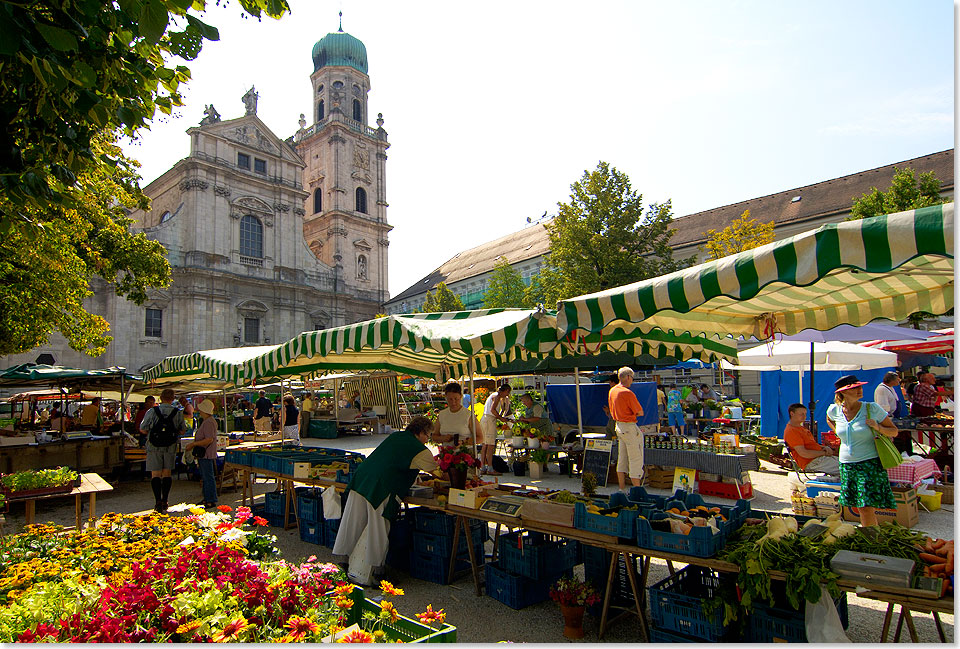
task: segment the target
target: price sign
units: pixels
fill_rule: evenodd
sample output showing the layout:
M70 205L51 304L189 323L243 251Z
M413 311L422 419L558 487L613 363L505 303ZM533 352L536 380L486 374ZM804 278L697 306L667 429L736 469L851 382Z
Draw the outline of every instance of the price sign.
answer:
M593 473L596 478L598 488L606 486L608 475L610 462L610 458L613 446L613 441L604 439L586 439L584 453L582 474Z
M482 511L513 517L519 517L522 503L514 502L490 497L481 504L480 509Z

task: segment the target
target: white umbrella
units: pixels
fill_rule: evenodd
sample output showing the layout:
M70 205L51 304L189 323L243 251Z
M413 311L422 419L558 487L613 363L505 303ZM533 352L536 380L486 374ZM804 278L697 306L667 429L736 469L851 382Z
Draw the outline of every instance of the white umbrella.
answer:
M768 370L803 371L810 368L811 352L810 342L798 341L782 341L769 346L764 344L738 353L738 365L733 365L721 360L721 365L728 369L763 371ZM897 365L897 357L895 353L870 348L850 343L830 341L816 344L813 354L814 368L824 370L853 370L885 368Z

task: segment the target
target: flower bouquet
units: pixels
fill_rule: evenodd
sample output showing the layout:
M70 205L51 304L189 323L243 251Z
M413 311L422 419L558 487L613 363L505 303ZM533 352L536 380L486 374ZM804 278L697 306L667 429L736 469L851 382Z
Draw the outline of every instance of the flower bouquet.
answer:
M599 593L590 583L582 581L576 576L569 577L563 576L550 588L550 598L562 606L574 607L579 606L591 606L601 601Z
M456 448L446 448L442 449L435 458L441 470L447 473L452 488L463 489L466 485L467 469L478 466L478 460L468 452L468 448L464 446Z

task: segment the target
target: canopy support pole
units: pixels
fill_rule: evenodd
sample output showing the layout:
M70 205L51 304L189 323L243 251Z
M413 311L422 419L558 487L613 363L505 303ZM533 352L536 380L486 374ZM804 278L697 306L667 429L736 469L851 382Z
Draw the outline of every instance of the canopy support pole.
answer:
M119 420L120 422L120 437L122 437L125 430L125 426L124 417L126 408L125 407L124 373L121 371L120 380L120 414Z
M810 342L810 369L809 402L810 431L819 444L819 439L817 422L815 414L816 410L815 392L814 387L815 382L814 377L814 366L815 360L814 347L814 343Z
M478 439L479 425L478 421L476 420L474 380L473 363L473 356L470 356L468 360L468 369L470 396L471 401L469 406L471 413L473 425L473 446L474 454L477 455L477 445L480 440Z
M229 436L230 431L229 428L229 424L227 406L227 395L225 387L222 391L222 400L224 412L224 430L225 434Z
M583 447L583 431L582 420L581 401L580 390L579 373L578 368L574 367L576 399L578 435L581 447Z

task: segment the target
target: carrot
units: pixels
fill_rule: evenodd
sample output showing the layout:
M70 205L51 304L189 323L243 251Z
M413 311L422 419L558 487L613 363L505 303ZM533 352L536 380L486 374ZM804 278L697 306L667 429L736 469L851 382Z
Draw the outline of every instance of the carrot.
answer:
M937 576L941 573L945 572L946 568L946 564L937 564L930 567L931 576Z
M933 545L933 541L932 539L928 537L925 544L924 548L926 552L931 553L935 552L934 551Z
M937 539L932 545L932 546L934 550L938 550L947 544L947 541L943 539Z
M940 595L941 598L946 596L947 593L950 588L950 585L949 580L945 579L944 578Z
M930 567L928 566L924 566L923 571L923 575L927 577L931 577Z
M923 553L919 553L919 558L929 564L942 564L946 562L946 558L935 555L937 554Z

